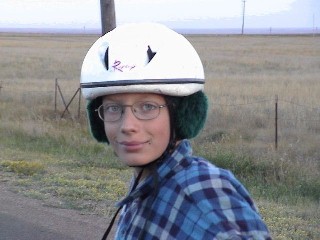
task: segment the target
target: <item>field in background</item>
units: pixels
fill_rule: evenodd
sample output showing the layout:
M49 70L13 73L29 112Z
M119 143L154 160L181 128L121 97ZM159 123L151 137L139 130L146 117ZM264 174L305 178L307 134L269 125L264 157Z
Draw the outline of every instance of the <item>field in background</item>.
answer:
M256 199L261 211L276 239L320 239L320 228L318 220L320 216L320 104L319 100L320 84L320 36L229 36L191 35L187 37L194 45L203 61L207 81L205 90L210 100L210 110L205 130L193 142L197 154L202 155L217 165L231 169L245 184ZM88 49L98 36L90 35L54 35L0 34L0 181L5 181L15 190L31 197L42 199L51 206L76 208L89 212L105 215L109 215L114 209L112 204L126 193L127 182L130 178L130 171L119 164L108 147L97 143L91 137L87 130L84 99L81 103L80 119L77 118L77 102L70 104L70 113L60 120L60 115L64 108L60 97L58 101L58 113L54 111L55 78L58 78L59 84L66 99L70 99L79 86L79 78L82 61ZM275 100L278 95L278 150L275 149Z

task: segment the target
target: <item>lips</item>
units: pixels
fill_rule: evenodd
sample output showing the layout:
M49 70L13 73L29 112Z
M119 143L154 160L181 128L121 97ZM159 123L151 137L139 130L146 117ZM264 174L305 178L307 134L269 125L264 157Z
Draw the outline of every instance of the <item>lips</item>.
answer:
M145 145L146 144L150 142L150 141L122 141L117 143L120 145L123 149L124 147L124 150L130 152L134 151L138 151L144 147Z

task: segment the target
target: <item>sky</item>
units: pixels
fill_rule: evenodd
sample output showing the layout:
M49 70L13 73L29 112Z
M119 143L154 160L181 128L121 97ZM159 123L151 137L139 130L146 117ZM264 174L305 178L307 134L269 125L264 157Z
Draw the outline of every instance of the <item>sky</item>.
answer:
M143 22L150 21L163 23L171 27L180 28L241 28L242 23L244 0L115 0L117 26L129 22ZM14 28L18 27L35 28L78 28L80 29L101 28L100 15L100 0L0 0L0 28ZM245 0L245 28L301 28L320 29L320 0Z

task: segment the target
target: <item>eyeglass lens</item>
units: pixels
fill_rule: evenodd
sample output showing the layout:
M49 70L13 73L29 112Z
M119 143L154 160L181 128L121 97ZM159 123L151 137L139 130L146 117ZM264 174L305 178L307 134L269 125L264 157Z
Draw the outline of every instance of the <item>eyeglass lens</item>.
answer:
M165 107L165 105L160 105L156 103L152 102L138 102L132 105L123 105L115 103L111 103L104 105L102 105L97 109L99 116L103 121L110 122L118 121L122 116L124 112L126 107L130 107L132 112L135 116L137 118L141 120L150 120L155 118L158 117L161 108Z

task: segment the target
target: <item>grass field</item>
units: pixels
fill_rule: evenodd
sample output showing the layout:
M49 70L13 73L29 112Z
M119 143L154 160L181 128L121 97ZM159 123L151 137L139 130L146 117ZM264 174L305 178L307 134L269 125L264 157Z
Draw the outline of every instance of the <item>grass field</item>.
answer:
M206 75L206 92L210 100L210 111L205 129L193 142L196 154L204 156L215 164L232 170L235 174L247 187L252 194L275 239L320 239L320 103L319 99L320 85L320 36L208 36L186 36L194 45L203 61ZM55 79L57 79L67 103L79 87L79 78L82 61L88 49L98 36L88 35L45 35L9 34L1 33L0 41L0 182L6 182L15 191L20 192L30 197L41 199L50 206L78 209L82 211L109 216L114 211L113 203L125 195L131 172L117 161L109 147L95 142L88 132L85 113L85 101L81 99L80 118L78 118L78 97L72 102L64 118L60 117L64 109L62 101L58 93L57 109L55 113ZM275 111L276 95L278 99L278 146L275 150Z

